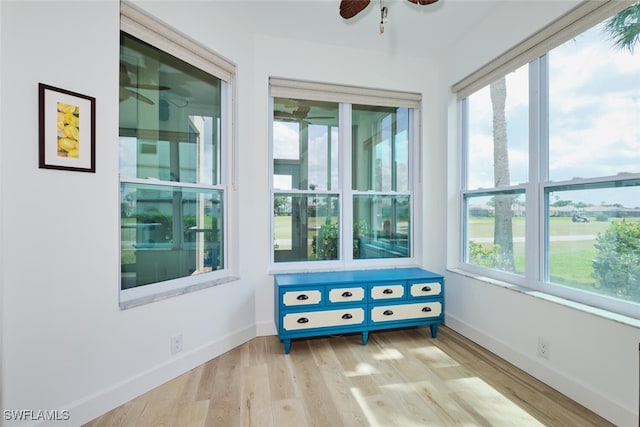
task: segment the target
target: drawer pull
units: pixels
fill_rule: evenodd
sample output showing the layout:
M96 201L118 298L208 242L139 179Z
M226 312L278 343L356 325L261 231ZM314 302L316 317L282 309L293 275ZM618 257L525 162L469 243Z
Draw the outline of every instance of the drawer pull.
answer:
M392 310L386 310L382 313L385 314L383 315L390 316L394 314Z
M432 311L431 307L425 306L427 307L422 308L423 313L424 312L428 312Z
M352 319L352 315L349 313L347 313L343 315L342 318L342 319L349 320L347 319Z
M384 290L383 293L384 294L392 294L393 292L393 290L388 288Z
M301 324L308 323L309 321L309 319L304 317L297 319L297 322Z
M346 291L342 293L342 297L351 297L354 295L351 292L347 291Z
M422 289L423 292L430 292L432 290L430 286L424 286Z
M302 300L307 300L309 298L306 294L302 294L298 296L297 295L297 300L304 301Z

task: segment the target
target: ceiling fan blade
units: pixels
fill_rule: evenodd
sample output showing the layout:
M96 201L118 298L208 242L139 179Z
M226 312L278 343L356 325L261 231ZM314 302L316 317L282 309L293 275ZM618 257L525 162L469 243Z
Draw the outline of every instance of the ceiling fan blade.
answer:
M140 89L159 90L168 90L171 88L167 86L148 84L137 84L132 86L130 86Z
M134 93L137 99L151 105L152 105L156 104L149 98L139 93L135 92Z
M359 13L366 8L369 4L371 0L341 0L340 7L340 16L345 19L349 19L353 17Z
M410 2L414 4L425 5L433 4L434 3L438 1L439 0L407 0Z
M136 92L124 87L120 87L120 93L119 98L121 103L122 102L132 97L134 97L143 102L152 105L156 104L151 100L151 99L137 92Z
M137 83L136 84L132 83L127 66L124 62L120 62L120 86L123 87L139 89L156 90L169 90L171 87L160 85Z
M295 116L291 113L284 111L274 111L274 118L287 119L294 118Z

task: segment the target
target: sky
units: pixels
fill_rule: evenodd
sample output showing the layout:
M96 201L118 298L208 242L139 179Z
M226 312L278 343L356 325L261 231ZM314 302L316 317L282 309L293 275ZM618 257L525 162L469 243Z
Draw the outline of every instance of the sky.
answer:
M552 50L549 54L549 178L554 181L617 175L621 173L640 173L640 54L614 48L599 25ZM512 184L528 182L528 64L507 76L507 100L506 113L508 125L509 159ZM470 167L469 188L493 188L493 150L491 102L488 87L469 97L470 127ZM561 194L563 199L570 195L592 204L617 203L630 207L640 206L640 187L607 191L590 191L596 199L609 198L611 200L596 200L589 197L588 191Z

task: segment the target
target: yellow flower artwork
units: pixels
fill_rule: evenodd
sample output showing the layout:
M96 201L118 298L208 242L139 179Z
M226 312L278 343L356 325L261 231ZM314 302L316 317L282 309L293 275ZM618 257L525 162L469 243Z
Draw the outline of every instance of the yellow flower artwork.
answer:
M57 155L60 157L79 158L79 107L61 102L57 102Z

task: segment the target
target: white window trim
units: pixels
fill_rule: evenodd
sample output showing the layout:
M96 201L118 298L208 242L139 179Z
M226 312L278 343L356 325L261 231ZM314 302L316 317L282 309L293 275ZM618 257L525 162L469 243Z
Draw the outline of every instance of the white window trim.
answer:
M223 254L224 264L222 269L192 276L169 280L127 289L121 289L121 270L118 274L119 305L122 310L190 292L238 280L238 237L236 179L237 163L235 142L236 128L234 121L236 110L235 65L192 40L143 13L127 2L121 2L121 30L174 56L185 61L222 80L221 95L221 104L228 113L221 124L221 184L214 186L184 183L179 187L219 189L223 190ZM130 182L169 185L177 185L167 182L154 180L134 179L124 177L119 179L119 183Z
M270 218L268 249L270 256L269 273L297 271L316 271L350 269L394 268L420 265L422 258L422 248L423 230L421 222L422 210L421 136L419 122L421 102L422 98L421 94L331 84L271 77L269 81L269 111L273 112L273 98L278 97L333 102L339 103L340 132L339 191L330 191L326 194L340 194L340 259L334 260L275 262L273 245L274 227L273 217ZM410 241L410 257L402 258L353 259L352 239L346 239L342 237L353 235L352 212L352 202L345 203L346 199L350 201L355 193L351 188L350 179L344 179L345 169L351 170L351 104L393 107L405 107L413 110L409 117L409 139L414 145L410 147L409 164L410 188L408 192L384 193L398 195L411 194ZM273 122L271 113L269 123L269 212L273 212L274 195L276 191L273 187ZM297 195L305 192L296 190Z

